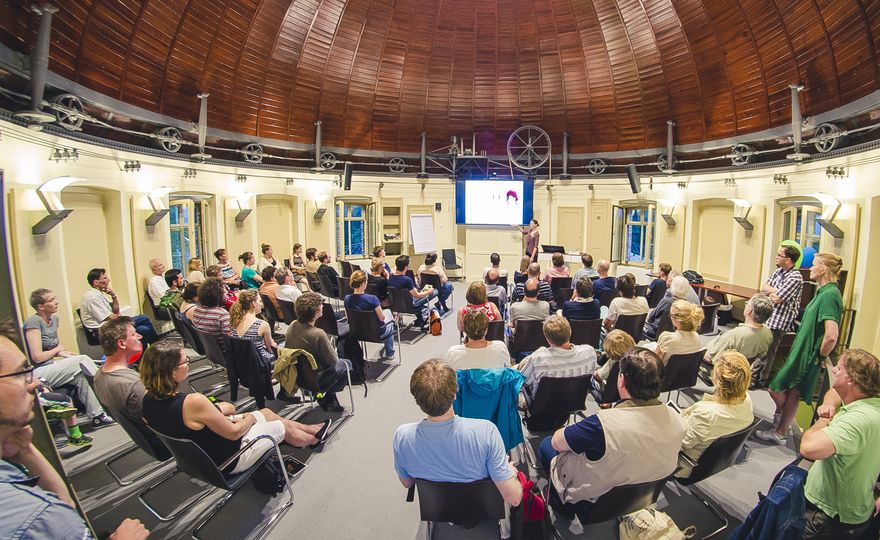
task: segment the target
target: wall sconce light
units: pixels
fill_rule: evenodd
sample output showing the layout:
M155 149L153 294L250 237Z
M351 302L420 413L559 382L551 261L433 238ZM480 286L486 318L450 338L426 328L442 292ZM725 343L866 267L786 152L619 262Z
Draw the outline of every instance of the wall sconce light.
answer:
M192 179L196 178L197 174L197 170L190 168L188 168L184 170L183 175L182 174L183 179Z
M246 183L247 181L247 176L243 174L237 174L235 178L235 181L239 183Z
M750 231L754 228L752 224L747 219L752 206L749 201L742 199L727 199L734 204L734 220L742 226L745 230Z
M284 181L285 186L290 187L294 185L295 181L293 178L285 178Z
M685 182L678 182L677 184L677 188L681 190L685 190L687 187L687 183Z
M324 208L318 207L318 203L319 202L315 201L315 205L316 209L312 219L315 221L321 221L322 218L326 211L326 208Z
M775 174L773 177L773 182L776 184L782 185L786 185L788 184L788 180L787 175L783 174Z
M830 179L842 179L847 177L847 172L845 167L841 166L829 166L826 170L826 177Z
M668 226L673 227L677 224L673 216L675 208L675 204L671 201L662 200L664 201L659 201L660 210L660 214L662 218Z
M127 173L140 171L141 167L140 161L136 160L126 160L123 164L123 171Z
M239 212L235 217L235 222L241 224L243 223L252 211L252 209L247 207L247 201L254 195L251 193L244 193L237 197L237 204Z
M55 147L50 154L49 160L58 163L62 161L66 162L69 161L76 161L78 158L78 150L74 148Z
M737 186L736 180L732 178L726 178L725 177L724 182L725 187L736 188Z
M145 222L146 226L150 227L154 226L161 221L163 217L169 213L169 209L165 204L163 198L171 192L173 188L161 187L150 192L147 197L153 211L151 215L146 218Z
M841 206L840 201L831 195L819 192L808 195L815 198L822 202L822 214L815 220L819 225L835 239L840 239L844 237L844 232L836 225L833 222Z
M81 181L81 179L67 176L52 178L40 185L36 190L37 195L45 208L49 214L32 227L32 235L44 235L57 225L70 214L73 210L64 208L59 196L62 190L69 185L75 182Z

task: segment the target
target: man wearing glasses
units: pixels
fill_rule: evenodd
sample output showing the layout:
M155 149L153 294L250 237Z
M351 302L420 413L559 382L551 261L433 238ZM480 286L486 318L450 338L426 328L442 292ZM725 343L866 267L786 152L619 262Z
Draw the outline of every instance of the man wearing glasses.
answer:
M73 500L62 478L31 442L33 433L29 424L33 417L33 403L38 382L33 375L33 368L16 344L19 338L16 328L8 321L0 321L0 446L2 453L0 468L0 530L1 538L58 538L81 539L92 538L90 531L74 508ZM138 520L126 519L110 537L115 540L146 539L149 533Z

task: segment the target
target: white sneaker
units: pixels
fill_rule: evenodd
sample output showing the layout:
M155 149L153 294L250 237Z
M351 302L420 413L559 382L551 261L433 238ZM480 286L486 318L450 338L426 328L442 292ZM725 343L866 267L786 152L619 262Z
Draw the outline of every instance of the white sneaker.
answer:
M763 441L774 443L780 445L785 445L787 442L787 438L778 434L775 429L770 429L763 431L755 431L755 437Z

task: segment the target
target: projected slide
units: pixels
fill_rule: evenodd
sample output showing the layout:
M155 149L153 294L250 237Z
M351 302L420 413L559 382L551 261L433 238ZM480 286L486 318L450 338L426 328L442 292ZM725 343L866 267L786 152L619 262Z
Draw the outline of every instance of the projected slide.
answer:
M473 181L467 183L465 198L465 221L469 224L520 224L523 220L524 193L522 181Z

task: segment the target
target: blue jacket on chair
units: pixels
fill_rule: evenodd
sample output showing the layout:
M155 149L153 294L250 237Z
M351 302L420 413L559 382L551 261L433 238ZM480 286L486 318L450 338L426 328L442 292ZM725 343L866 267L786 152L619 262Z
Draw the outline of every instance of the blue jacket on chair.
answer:
M795 465L789 465L780 474L777 481L773 484L767 496L760 500L740 526L732 532L728 540L776 539L781 540L795 540L800 539L805 528L804 516L806 509L804 490L807 471Z
M519 371L509 368L501 369L474 369L457 371L458 391L453 406L454 412L461 417L484 419L493 422L499 430L507 451L524 441L521 420L517 407L517 398L525 379Z

